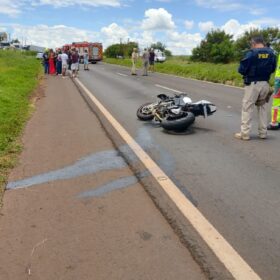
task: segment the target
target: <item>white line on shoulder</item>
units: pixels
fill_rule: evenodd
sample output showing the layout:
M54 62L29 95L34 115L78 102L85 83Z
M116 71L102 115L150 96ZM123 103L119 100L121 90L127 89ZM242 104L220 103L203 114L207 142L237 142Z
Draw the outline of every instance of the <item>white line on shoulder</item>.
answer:
M128 75L117 72L118 75L122 76L127 77Z
M161 88L177 93L182 93L182 91L180 91L170 88L157 84L154 85L157 87Z

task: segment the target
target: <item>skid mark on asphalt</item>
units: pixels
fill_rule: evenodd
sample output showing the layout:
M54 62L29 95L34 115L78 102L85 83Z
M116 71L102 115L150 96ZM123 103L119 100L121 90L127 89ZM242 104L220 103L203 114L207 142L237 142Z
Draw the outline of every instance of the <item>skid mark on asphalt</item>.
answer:
M21 180L8 183L5 189L11 189L24 188L49 182L60 180L70 179L93 173L104 170L121 169L127 166L127 165L121 156L114 150L110 150L92 154L79 160L72 165L53 171L41 174L28 178Z
M135 176L122 177L116 180L110 182L102 186L86 191L80 193L77 197L80 198L84 198L99 197L104 195L110 192L125 188L131 187L137 183L139 182L138 178L143 178L147 176L149 176L149 174L146 170L142 172L134 175L137 175Z
M86 191L81 193L76 197L80 198L84 198L99 197L104 195L110 192L117 190L126 188L131 187L137 183L139 181L138 180L135 176L132 176L128 177L124 177L110 182L106 184L95 189Z

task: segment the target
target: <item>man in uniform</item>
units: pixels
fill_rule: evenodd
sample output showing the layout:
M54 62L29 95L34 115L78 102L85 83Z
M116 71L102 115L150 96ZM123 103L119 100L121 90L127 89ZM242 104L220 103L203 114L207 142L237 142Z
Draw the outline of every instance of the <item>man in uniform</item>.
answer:
M267 121L266 102L260 102L266 99L269 93L269 83L270 75L275 71L276 65L276 59L272 49L265 46L264 40L261 36L257 36L251 39L251 50L247 52L246 56L240 63L238 71L243 76L245 87L245 93L242 102L241 131L235 134L235 138L243 140L250 140L250 132L252 124L252 117L254 106L257 105L259 120L258 133L260 138L264 140L267 136Z
M272 103L271 117L271 121L267 128L270 130L276 130L280 128L280 55L279 53L278 58L277 67L275 75L274 88L273 98Z
M133 48L133 51L131 56L132 66L131 71L131 75L137 75L136 70L136 65L138 57L137 48Z

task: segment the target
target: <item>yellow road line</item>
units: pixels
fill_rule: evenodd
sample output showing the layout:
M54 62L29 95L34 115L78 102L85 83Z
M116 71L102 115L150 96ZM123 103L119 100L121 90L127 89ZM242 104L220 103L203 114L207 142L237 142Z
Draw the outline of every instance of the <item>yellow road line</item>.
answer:
M77 83L94 103L133 151L137 155L140 160L150 172L158 183L178 208L185 217L192 225L212 250L218 258L225 266L235 279L240 280L259 280L261 279L236 251L214 227L190 201L185 196L171 180L150 157L119 123L98 100L77 78L76 81Z

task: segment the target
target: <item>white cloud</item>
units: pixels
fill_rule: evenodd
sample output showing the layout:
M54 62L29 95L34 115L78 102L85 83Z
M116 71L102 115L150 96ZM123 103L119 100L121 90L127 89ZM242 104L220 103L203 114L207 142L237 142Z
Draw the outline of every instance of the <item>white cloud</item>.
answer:
M208 8L217 10L222 12L235 11L245 11L253 15L259 15L263 14L268 10L262 7L261 8L254 4L249 5L247 4L239 3L238 1L234 0L196 0L197 5L204 8Z
M120 1L118 0L33 0L32 3L34 5L51 5L55 7L60 7L75 6L91 6L95 7L100 6L106 6L117 7L121 5Z
M0 14L5 14L9 16L14 17L21 13L21 6L23 5L23 1L19 0L12 1L8 0L0 0Z
M192 21L186 20L184 23L186 29L188 30L192 29L194 25L194 21Z
M43 25L31 26L13 25L12 38L17 38L20 40L26 41L27 44L31 44L44 47L52 48L59 47L67 43L70 43L74 41L96 41L99 37L97 33L76 28L62 25L51 26Z
M198 27L199 25L199 28L201 31L206 33L213 29L215 29L215 26L213 22L212 21L209 21L205 22L199 22Z
M244 31L248 31L251 29L260 28L260 25L253 23L244 24L240 24L237 20L233 19L231 19L222 26L221 29L225 31L228 34L233 35L233 39L236 39L241 36L246 32Z
M128 32L122 27L115 23L113 23L108 26L101 29L101 35L104 41L104 45L106 46L112 44L119 43L121 39L123 42L128 40L129 36Z
M216 9L222 11L226 11L239 10L241 7L242 9L242 4L236 2L225 0L196 0L196 3L200 6L205 8L209 8Z
M175 24L172 19L172 15L162 8L158 8L160 9L150 9L146 11L145 12L145 17L146 17L142 22L142 26L141 24L142 29L147 30L170 30L175 28Z
M260 26L271 27L276 27L280 28L280 20L279 18L275 19L277 18L260 18L260 19L252 21L252 24L255 24L259 26L262 25Z
M25 9L30 8L30 6L49 5L57 8L70 6L87 7L93 7L104 6L117 7L121 6L121 0L30 0L0 0L0 14L5 14L12 17L15 17L22 13Z
M174 31L167 31L166 33L167 37L167 39L166 37L167 42L166 44L167 48L171 50L173 54L183 54L187 55L191 54L192 49L197 46L201 42L202 38L201 34L199 33L190 34L185 32L181 33Z

